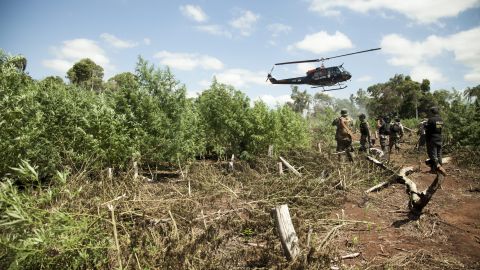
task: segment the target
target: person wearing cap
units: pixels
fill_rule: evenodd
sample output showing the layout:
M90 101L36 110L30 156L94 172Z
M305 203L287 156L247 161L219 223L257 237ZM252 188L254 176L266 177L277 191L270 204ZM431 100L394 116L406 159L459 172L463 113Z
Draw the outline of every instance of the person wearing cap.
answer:
M389 147L389 154L391 154L393 146L395 146L395 149L398 153L400 149L400 141L404 134L404 130L403 126L400 121L400 118L396 117L392 125L390 125Z
M362 113L362 114L359 115L360 124L359 126L361 135L360 140L360 151L366 151L368 154L369 152L371 139L371 135L369 125L367 121L366 120L366 115Z
M433 106L430 110L430 117L429 117L425 127L426 141L427 149L427 153L429 157L429 163L432 172L439 172L445 176L447 174L445 170L442 166L442 131L444 124L443 119L440 117L438 108Z
M335 137L337 142L337 149L336 147L337 152L345 151L349 157L348 153L353 150L352 149L352 142L353 134L350 128L351 123L351 119L348 116L348 112L346 109L342 109L341 112L341 116L334 121L334 124L337 126L336 133Z

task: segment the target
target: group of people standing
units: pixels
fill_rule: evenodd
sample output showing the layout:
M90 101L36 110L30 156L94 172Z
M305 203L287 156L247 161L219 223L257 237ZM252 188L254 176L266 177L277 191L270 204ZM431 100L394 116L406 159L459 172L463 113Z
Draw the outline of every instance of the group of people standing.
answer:
M376 131L372 133L365 114L360 114L359 117L360 122L359 126L360 132L360 150L369 153L370 148L374 145L378 138L382 152L387 152L387 144L389 157L393 149L398 153L400 150L400 141L404 135L404 128L399 117L395 118L393 122L387 117L380 117L376 119ZM427 153L429 157L428 163L431 167L431 172L439 172L446 175L446 171L442 166L442 129L444 124L437 107L432 107L429 112L431 117L423 120L419 127L419 133L420 137L418 147L421 147L421 144L426 144L427 148ZM335 138L337 142L336 152L352 152L353 133L352 129L353 125L352 119L348 115L348 111L342 108L340 117L334 120L333 125L337 126Z

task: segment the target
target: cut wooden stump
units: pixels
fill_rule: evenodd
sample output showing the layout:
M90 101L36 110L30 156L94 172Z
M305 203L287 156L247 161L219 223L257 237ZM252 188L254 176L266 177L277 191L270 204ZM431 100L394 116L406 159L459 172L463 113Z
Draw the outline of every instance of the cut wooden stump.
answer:
M233 153L230 161L228 164L229 164L229 171L232 172L234 171L234 155Z
M136 161L134 162L133 162L134 178L134 180L137 180L139 174L138 173L138 165Z
M299 172L291 165L283 158L281 156L279 157L280 159L286 167L296 175L300 177L302 176L300 172Z
M108 180L112 180L113 178L113 170L112 168L108 168L107 172L107 176Z
M274 218L277 227L277 231L279 235L283 249L286 255L289 260L294 260L300 252L299 244L299 240L294 229L289 212L288 206L285 204L276 207L272 209L272 214Z
M269 145L268 150L268 155L269 157L273 157L273 153L274 147L273 145Z

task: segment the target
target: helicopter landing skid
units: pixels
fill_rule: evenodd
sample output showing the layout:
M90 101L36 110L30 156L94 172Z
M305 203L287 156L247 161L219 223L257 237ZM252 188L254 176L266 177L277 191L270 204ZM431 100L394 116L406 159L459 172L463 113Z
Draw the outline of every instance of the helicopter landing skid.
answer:
M337 88L327 89L323 88L325 87L319 86L314 86L310 88L322 88L322 92L332 91L339 90L347 88L346 84L345 86L341 86Z

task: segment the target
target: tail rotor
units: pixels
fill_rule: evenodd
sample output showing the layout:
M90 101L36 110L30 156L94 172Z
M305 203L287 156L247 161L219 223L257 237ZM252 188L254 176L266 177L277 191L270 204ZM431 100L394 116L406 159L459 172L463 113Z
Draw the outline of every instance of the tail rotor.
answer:
M268 73L266 81L267 81L272 77L271 73L273 72L275 65L273 65L269 73Z

